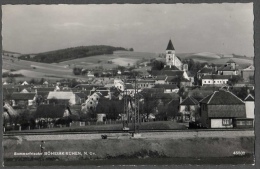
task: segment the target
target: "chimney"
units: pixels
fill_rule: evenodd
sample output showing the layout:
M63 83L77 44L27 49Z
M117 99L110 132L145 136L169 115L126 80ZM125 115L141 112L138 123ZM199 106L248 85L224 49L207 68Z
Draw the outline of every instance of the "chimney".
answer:
M180 95L180 104L182 101L182 97Z
M171 64L170 67L171 69Z

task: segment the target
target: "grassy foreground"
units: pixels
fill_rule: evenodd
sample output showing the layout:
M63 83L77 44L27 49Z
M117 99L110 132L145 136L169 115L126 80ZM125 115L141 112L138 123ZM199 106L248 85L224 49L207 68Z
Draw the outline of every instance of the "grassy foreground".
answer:
M197 138L175 139L108 139L104 140L100 139L88 140L74 140L52 141L46 141L44 152L76 152L76 154L64 155L45 155L43 159L47 160L66 161L100 159L132 159L161 158L200 158L217 157L221 158L226 157L233 157L234 151L244 151L246 156L249 155L253 155L254 151L254 137L239 137L235 138ZM24 155L13 155L16 153L40 152L40 141L28 141L19 139L16 137L8 137L3 140L4 156L4 160L10 161L31 160L39 160L42 156Z

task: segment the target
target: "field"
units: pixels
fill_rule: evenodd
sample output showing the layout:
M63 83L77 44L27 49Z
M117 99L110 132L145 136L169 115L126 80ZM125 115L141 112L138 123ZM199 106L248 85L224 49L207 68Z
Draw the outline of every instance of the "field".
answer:
M119 66L125 66L125 67L134 65L137 62L146 62L153 58L164 61L164 58L158 58L159 54L155 53L141 52L119 51L115 51L114 54L109 54L103 55L93 56L66 61L58 63L48 64L44 63L21 60L8 56L2 56L3 60L2 72L12 71L12 73L22 73L25 77L16 78L17 81L24 80L29 80L32 78L38 79L43 78L51 80L57 80L67 78L74 78L87 79L83 76L74 76L72 72L74 67L81 67L87 69L93 69L102 67L105 70L111 69ZM199 53L177 53L177 56L183 59L192 59L199 62L205 62L217 64L225 64L228 60L232 58L240 67L244 68L248 66L253 63L253 58L245 57L231 57L234 55L220 55L212 53L206 52Z

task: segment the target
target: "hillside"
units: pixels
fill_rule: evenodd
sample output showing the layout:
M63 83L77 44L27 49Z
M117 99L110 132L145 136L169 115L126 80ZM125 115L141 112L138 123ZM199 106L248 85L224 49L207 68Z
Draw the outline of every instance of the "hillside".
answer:
M58 63L60 62L74 59L87 57L92 56L108 54L113 54L114 51L121 50L127 50L124 48L120 47L116 47L101 45L97 46L83 46L70 48L58 50L42 53L37 54L32 56L33 55L22 55L20 58L20 59L25 60L37 62L48 63Z

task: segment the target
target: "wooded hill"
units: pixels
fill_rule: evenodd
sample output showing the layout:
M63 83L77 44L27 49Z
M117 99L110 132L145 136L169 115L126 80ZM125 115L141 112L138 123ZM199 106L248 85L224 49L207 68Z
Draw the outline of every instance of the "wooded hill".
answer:
M58 50L42 53L37 54L34 56L33 57L27 54L28 55L23 55L20 57L19 58L23 60L27 60L36 62L51 63L56 63L69 60L86 57L91 56L101 55L106 54L113 54L114 51L121 50L127 50L127 49L120 47L116 47L101 45L97 45L99 46L83 46L70 48Z

